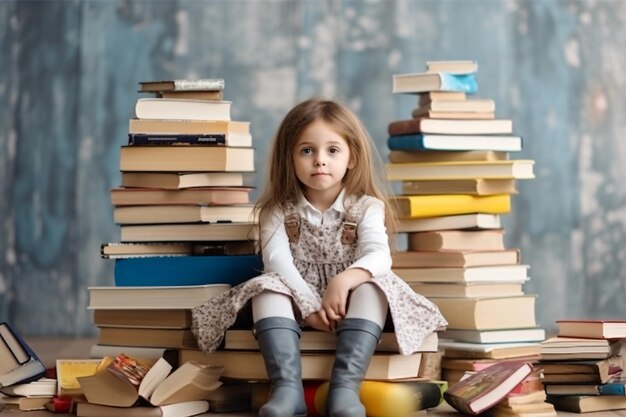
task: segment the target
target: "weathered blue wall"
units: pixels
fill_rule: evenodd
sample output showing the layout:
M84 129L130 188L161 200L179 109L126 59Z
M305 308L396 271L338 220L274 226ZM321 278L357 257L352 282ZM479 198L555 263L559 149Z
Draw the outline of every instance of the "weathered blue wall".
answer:
M223 77L226 82L225 97L233 101L233 118L251 121L257 152L257 186L261 186L268 142L280 119L293 104L314 94L339 98L360 114L385 158L386 124L409 116L416 99L391 95L391 74L422 71L427 59L476 59L479 63L480 97L496 99L498 116L513 118L515 131L525 137L525 150L515 157L536 160L537 180L523 182L512 213L505 218L508 247L521 247L524 262L531 265L532 279L525 290L538 293L539 322L550 329L555 319L570 316L626 316L626 140L626 103L623 98L626 81L626 2L622 1L464 1L86 1L0 2L0 294L0 320L9 320L30 335L93 335L91 316L86 308L88 285L112 285L112 264L99 258L100 243L118 240L118 228L113 224L108 189L119 184L118 151L126 139L128 120L132 115L139 80L205 77Z

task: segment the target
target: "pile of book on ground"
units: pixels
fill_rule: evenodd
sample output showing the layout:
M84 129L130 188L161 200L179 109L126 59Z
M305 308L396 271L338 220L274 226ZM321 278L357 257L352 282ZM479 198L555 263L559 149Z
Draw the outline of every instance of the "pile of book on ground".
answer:
M440 333L440 345L444 352L442 364L443 379L455 384L466 371L475 371L501 360L538 357L540 344L545 338L545 331L537 325L535 317L535 295L525 293L523 287L529 278L529 266L520 263L520 249L506 247L500 216L511 211L511 197L517 193L516 181L534 178L533 160L513 159L509 156L522 150L522 137L513 134L512 120L496 118L494 100L471 98L478 90L476 78L478 67L475 61L436 61L427 63L427 73L399 74L393 76L393 93L417 95L417 104L410 119L394 121L388 125L389 162L387 166L387 180L401 182L401 192L394 199L399 219L399 231L407 235L407 250L395 253L393 261L394 272L409 283L412 288L435 303L449 323L447 330ZM530 378L540 385L536 372Z
M542 369L542 379L548 401L560 410L580 413L626 409L626 397L623 358L620 353L626 333L626 320L581 320L557 320L558 336L547 339L541 346L541 361L536 365Z

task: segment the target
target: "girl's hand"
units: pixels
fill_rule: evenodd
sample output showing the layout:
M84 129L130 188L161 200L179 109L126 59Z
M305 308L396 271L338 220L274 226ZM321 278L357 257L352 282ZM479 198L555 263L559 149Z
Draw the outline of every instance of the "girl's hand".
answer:
M331 332L332 330L328 322L323 321L322 316L320 311L313 313L304 319L304 323L308 326L320 331Z
M319 311L322 313L322 320L326 323L334 330L338 321L344 318L346 314L349 291L371 278L370 272L360 268L350 268L338 274L330 280L328 285L322 298L322 310Z

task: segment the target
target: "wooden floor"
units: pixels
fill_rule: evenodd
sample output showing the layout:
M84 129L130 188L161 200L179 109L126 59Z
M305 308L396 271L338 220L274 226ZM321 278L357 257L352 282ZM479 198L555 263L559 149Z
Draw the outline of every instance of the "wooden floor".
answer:
M69 358L79 359L80 358L88 358L89 349L96 341L88 339L39 339L27 338L27 341L38 355L46 367L53 367L55 363L56 359ZM439 417L457 417L462 414L457 412L445 403L438 407L428 411L428 416ZM6 415L19 413L20 416L29 417L48 417L55 416L62 417L71 416L71 414L54 414L43 411L21 412L20 411L10 412L4 412ZM592 417L626 417L626 410L616 411L590 413L586 413L585 416ZM206 413L201 416L245 417L253 417L257 415L253 413ZM558 416L576 416L580 414L559 411Z

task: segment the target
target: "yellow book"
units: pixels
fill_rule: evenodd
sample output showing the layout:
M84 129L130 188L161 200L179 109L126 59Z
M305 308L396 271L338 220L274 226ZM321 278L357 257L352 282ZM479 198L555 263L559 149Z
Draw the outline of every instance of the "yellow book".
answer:
M498 214L510 212L511 207L510 202L510 195L506 194L502 194L483 196L456 194L450 194L446 195L396 196L392 200L399 218L421 218L462 214L475 213L485 213Z
M535 161L529 160L499 160L497 161L464 161L442 162L418 163L390 163L386 165L387 179L391 181L402 180L440 180L463 179L479 178L502 179L529 179L534 178L533 166Z

